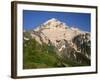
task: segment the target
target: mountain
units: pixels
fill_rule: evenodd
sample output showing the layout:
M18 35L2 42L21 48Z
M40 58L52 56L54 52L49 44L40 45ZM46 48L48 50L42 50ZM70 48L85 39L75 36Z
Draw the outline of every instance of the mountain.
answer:
M32 30L26 31L24 31L24 40L27 41L31 39L35 39L40 45L47 44L45 45L50 45L54 46L57 56L65 61L68 60L73 61L80 64L90 65L90 61L91 61L90 57L91 55L91 51L90 49L91 47L90 32L83 31L77 28L73 27L71 27L65 24L65 23L58 20L54 18L50 19L42 24L36 28Z

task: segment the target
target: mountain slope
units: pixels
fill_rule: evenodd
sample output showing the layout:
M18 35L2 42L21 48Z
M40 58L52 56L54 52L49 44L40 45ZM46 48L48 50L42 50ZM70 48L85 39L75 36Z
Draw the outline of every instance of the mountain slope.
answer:
M36 28L32 30L26 31L24 33L24 41L29 41L34 39L36 42L38 44L42 46L45 44L47 46L48 46L52 45L54 49L55 50L53 50L58 58L64 61L64 65L67 61L67 65L70 64L72 65L69 66L75 66L77 63L77 67L79 65L90 65L91 57L90 59L91 53L91 49L90 51L91 43L90 36L90 32L88 32L80 30L77 28L67 26L66 24L54 18L51 19L45 22ZM48 49L47 50L49 53ZM72 62L73 64L71 64Z

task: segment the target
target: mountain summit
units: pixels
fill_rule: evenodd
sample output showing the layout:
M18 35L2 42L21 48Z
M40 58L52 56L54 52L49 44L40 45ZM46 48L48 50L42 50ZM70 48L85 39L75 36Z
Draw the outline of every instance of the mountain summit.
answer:
M61 28L69 27L67 26L66 25L66 24L55 18L52 18L50 19L43 24L45 25L49 25L46 27L63 27Z
M68 26L66 24L55 18L52 18L48 20L35 29L36 30L40 29L41 28L54 28L52 29L61 28L67 28Z
M30 38L35 39L38 43L42 45L43 43L44 45L44 43L48 45L50 44L55 47L56 51L58 56L65 59L69 59L73 61L73 60L79 63L86 64L90 64L90 45L91 47L90 41L91 43L90 38L90 32L83 31L77 28L67 26L64 22L59 21L58 19L53 18L51 19L50 19L45 22L39 26L37 28L30 31L28 31L24 32L24 40L29 40ZM29 36L25 36L27 35L27 32Z

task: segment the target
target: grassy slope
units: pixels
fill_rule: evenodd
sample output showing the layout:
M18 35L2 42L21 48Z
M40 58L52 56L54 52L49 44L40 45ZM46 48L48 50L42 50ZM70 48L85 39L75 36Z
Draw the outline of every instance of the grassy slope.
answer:
M41 45L38 43L33 39L29 41L24 41L24 51L23 49L24 53L24 59L23 57L24 61L23 59L24 63L23 67L26 68L42 68L56 66L56 65L58 61L58 59L55 52L54 53L53 46L51 49L51 46L47 46L46 44Z

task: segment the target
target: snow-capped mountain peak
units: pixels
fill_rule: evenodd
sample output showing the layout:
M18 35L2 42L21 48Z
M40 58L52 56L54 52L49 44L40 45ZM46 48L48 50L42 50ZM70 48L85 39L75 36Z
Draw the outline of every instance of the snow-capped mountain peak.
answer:
M55 28L68 28L68 26L63 22L62 22L59 20L55 18L52 18L46 21L34 30L37 31L40 29L49 28L57 29Z

